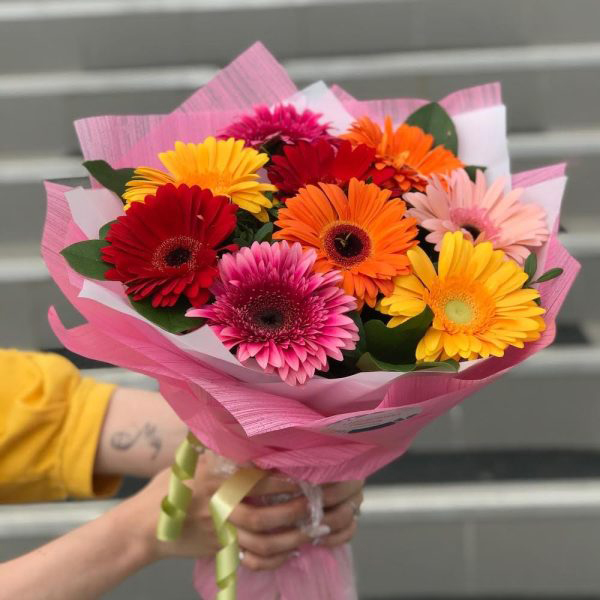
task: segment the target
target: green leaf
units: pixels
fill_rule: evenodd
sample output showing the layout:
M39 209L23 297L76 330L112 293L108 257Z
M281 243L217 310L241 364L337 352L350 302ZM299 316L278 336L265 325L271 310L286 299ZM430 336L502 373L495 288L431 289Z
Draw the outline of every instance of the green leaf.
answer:
M364 326L360 315L357 311L353 311L346 314L351 318L357 326L359 335L359 339L354 350L343 350L342 352L344 356L343 367L350 369L354 369L359 359L366 351L366 343Z
M271 236L273 232L273 222L269 222L261 226L255 234L254 237L254 241L260 242L267 241L271 241Z
M114 170L105 160L94 160L90 161L85 161L83 165L94 179L96 179L101 185L117 194L121 198L126 189L126 183L133 179L135 170L131 168L118 169Z
M549 281L555 278L560 276L563 272L563 268L552 268L540 276L534 283L540 283Z
M77 272L86 277L101 280L105 280L105 272L113 267L101 259L101 249L110 245L103 240L87 240L70 245L60 252L65 258L70 266Z
M112 225L118 221L114 220L112 221L107 223L100 228L99 232L99 236L100 240L105 240L108 233Z
M451 359L443 361L429 362L420 363L415 366L415 371L431 370L435 370L437 372L455 373L458 372L460 366L458 361Z
M172 307L153 307L150 298L139 301L129 300L132 306L140 315L168 332L176 334L182 333L197 328L203 324L204 320L196 317L186 317L185 312L190 308L189 304L182 300Z
M524 263L523 268L528 277L527 281L524 284L526 287L533 279L537 270L537 258L536 254L532 252L527 258Z
M476 181L476 175L477 171L480 171L485 172L487 168L488 167L476 165L469 165L464 167L463 167L470 179L474 182Z
M360 371L376 371L399 372L408 372L428 370L434 370L437 372L444 372L453 373L458 371L459 365L457 361L451 360L436 362L400 364L394 364L379 360L375 358L369 353L364 353L356 364Z
M458 151L458 139L454 123L446 111L437 103L433 102L422 107L410 115L406 121L407 124L419 127L434 137L435 145L443 145L456 155Z
M396 365L409 364L414 363L417 344L422 338L433 321L433 312L427 306L422 313L410 319L401 325L389 329L382 321L375 319L365 322L365 332L367 351L377 360Z

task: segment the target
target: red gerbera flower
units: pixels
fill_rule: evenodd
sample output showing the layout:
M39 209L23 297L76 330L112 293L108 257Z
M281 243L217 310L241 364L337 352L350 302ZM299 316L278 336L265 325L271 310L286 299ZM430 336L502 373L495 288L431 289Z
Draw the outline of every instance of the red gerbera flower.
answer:
M292 146L287 146L283 149L284 155L272 156L272 162L268 168L268 176L270 180L278 189L282 196L289 197L296 195L300 188L321 183L333 183L343 187L353 178L364 180L371 175L370 171L375 158L375 150L363 144L353 147L349 141L336 141L335 146L326 140L318 140L312 143L302 142Z
M230 137L244 140L247 145L256 149L267 146L272 150L277 148L277 144L292 144L301 141L313 141L317 139L330 137L328 125L323 125L319 123L320 114L307 109L299 113L293 105L279 105L272 109L266 106L255 107L253 115L245 115L238 121L228 126L219 137L224 140Z
M178 187L170 184L158 188L155 196L147 196L144 203L140 202L133 203L125 215L120 217L111 227L106 239L111 245L102 250L103 260L115 266L104 274L107 279L121 281L126 285L128 294L136 301L151 296L153 307L173 306L183 294L193 306L201 306L207 302L210 295L208 290L218 272L216 266L218 245L231 234L236 225L236 206L223 196L214 196L210 190L182 185Z

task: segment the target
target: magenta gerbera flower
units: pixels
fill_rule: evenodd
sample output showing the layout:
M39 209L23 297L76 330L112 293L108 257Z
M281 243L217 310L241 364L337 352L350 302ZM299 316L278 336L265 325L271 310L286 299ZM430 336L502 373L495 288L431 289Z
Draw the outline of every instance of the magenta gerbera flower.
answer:
M223 140L231 137L244 140L247 145L257 149L267 146L271 149L280 143L291 144L301 141L311 142L321 138L330 138L329 127L319 123L320 114L307 109L299 113L293 105L278 105L272 109L266 106L255 107L254 114L244 116L238 121L227 127L220 136Z
M425 239L434 244L439 252L444 233L462 231L466 239L476 244L487 241L491 242L494 249L504 251L509 257L522 264L533 249L542 245L548 238L549 232L544 209L540 205L522 202L523 189L514 189L506 194L504 190L505 180L501 177L488 186L483 171L477 171L476 181L472 182L465 170L457 169L449 176L444 178L432 177L424 192L407 193L402 197L413 207L407 210L407 214L417 219L419 225L430 232Z
M346 314L356 308L356 301L338 286L342 276L336 271L320 274L312 271L316 256L314 251L303 251L299 243L278 242L273 244L255 242L252 246L222 257L219 267L219 279L211 288L215 302L202 308L189 310L187 315L204 317L228 349L237 348L236 355L241 362L254 358L260 367L269 373L275 372L288 384L304 383L315 374L316 370L328 370L327 357L342 361L342 350L353 350L359 337L356 323Z

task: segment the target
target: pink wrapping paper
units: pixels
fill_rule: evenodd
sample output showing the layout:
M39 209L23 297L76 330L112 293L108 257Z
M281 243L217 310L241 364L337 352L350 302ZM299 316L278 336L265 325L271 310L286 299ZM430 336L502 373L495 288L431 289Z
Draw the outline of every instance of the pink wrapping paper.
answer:
M371 373L335 380L315 379L302 388L289 388L222 360L200 346L186 351L180 341L142 320L97 300L105 293L125 295L115 283L95 282L95 289L69 268L59 252L68 245L91 236L96 225L80 228L65 194L69 188L47 183L48 210L41 251L50 273L66 296L88 321L85 325L66 330L54 309L50 309L49 322L61 342L74 352L157 378L163 395L194 434L212 450L236 462L251 461L263 469L276 469L294 478L317 483L364 478L404 453L422 427L554 340L556 316L580 266L566 251L554 235L539 254L542 267L563 267L563 276L540 286L548 327L541 339L521 349L510 348L503 357L478 361L456 374L430 373L397 374ZM196 141L219 130L258 103L275 104L297 92L283 68L257 43L169 116L98 117L77 122L77 131L85 158L109 160L113 167L158 166L157 153L171 147L176 140ZM303 598L352 600L354 591L349 550L344 548L334 551L312 546L273 574L240 572L239 600L258 598L292 600ZM461 130L469 146L470 121L479 111L496 110L500 128L504 125L499 85L493 84L451 94L441 102L453 117L464 120ZM383 100L359 102L338 88L332 91L350 115L368 114L379 121L388 113L398 122L427 101L416 99ZM565 174L561 165L516 175L512 184L526 187L548 184L556 191ZM211 566L203 560L197 566L196 586L206 599L215 596ZM503 146L490 156L489 168L508 173L508 155Z

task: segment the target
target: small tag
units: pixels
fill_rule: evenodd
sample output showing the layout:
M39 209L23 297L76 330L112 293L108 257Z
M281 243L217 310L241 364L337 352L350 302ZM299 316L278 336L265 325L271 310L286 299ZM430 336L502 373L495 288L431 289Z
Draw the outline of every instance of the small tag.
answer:
M330 424L323 428L323 432L350 433L362 433L390 426L409 419L421 413L421 409L417 407L405 407L371 414L361 415L346 418Z

